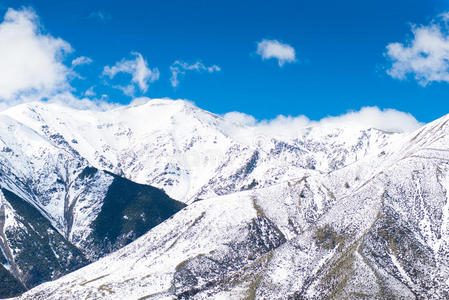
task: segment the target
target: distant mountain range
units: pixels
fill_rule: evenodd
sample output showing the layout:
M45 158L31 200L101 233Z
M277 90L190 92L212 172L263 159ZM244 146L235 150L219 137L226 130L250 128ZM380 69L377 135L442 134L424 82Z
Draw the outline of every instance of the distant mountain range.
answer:
M449 299L449 204L447 194L449 186L449 117L443 117L411 133L393 133L371 128L323 126L300 129L298 136L288 137L254 134L246 127L200 109L185 101L153 100L144 104L126 106L104 112L74 109L51 103L28 103L13 107L0 113L0 297L16 296L31 288L20 299L104 298L109 299L349 299Z

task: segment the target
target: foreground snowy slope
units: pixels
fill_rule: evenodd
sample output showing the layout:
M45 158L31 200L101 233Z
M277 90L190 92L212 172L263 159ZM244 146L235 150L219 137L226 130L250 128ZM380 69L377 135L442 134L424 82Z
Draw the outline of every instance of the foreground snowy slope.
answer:
M303 169L296 179L266 187L230 194L193 203L131 244L90 265L52 282L41 285L24 294L21 299L101 298L108 299L170 299L175 298L216 299L314 299L331 298L390 299L447 299L449 294L449 117L448 115L351 164L327 173Z
M312 169L318 172L328 172L342 167L378 150L390 142L398 138L399 134L393 134L374 129L352 128L323 128L319 127L298 130L298 136L291 138L273 138L259 134L251 135L248 128L200 109L187 101L162 100L150 100L144 104L126 106L103 112L84 110L78 110L55 104L37 103L28 103L11 108L1 113L17 121L45 137L56 137L62 146L71 151L75 151L84 159L99 169L106 170L139 183L152 185L163 189L168 195L177 200L190 203L199 198L203 199L235 192L251 186L266 186L295 177L304 169ZM244 138L239 135L243 132L247 133Z

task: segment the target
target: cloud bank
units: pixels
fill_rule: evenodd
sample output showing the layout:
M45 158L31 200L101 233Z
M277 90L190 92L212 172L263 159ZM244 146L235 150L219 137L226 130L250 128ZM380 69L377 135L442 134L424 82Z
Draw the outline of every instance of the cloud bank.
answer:
M267 40L265 39L257 44L257 54L261 56L263 60L270 59L277 59L280 67L281 67L286 63L291 63L296 61L296 57L295 50L292 46L280 42L276 40Z
M392 67L386 71L393 78L401 80L405 80L410 73L418 83L424 86L432 82L449 82L449 35L448 28L449 12L441 15L426 26L422 26L412 25L413 39L407 43L391 43L386 47L387 51L385 55L392 61Z
M180 61L176 60L170 67L171 74L172 74L170 79L171 85L176 88L179 84L180 77L186 75L184 74L188 71L205 72L210 73L221 71L220 67L216 65L207 66L202 63L203 62L198 61L193 64L189 64L185 62Z
M158 68L149 69L147 62L140 53L136 52L130 53L136 58L132 59L123 59L115 64L114 66L105 66L103 71L103 75L108 76L111 80L119 73L126 73L132 75L131 84L125 86L121 85L114 85L113 87L117 88L123 91L125 95L132 96L135 92L135 84L144 94L148 89L149 83L153 82L159 79L160 74Z
M281 115L271 120L267 120L257 121L253 116L238 112L231 112L223 115L224 119L232 122L238 125L245 126L248 130L229 128L230 134L239 138L243 141L247 139L253 140L256 136L283 138L287 139L292 138L299 137L305 128L322 126L327 127L342 127L358 129L363 129L374 128L390 132L410 132L417 129L423 125L414 118L411 114L391 109L386 109L382 110L377 107L364 107L358 111L352 111L339 116L332 116L326 117L318 121L311 120L307 117L302 115L294 117Z
M59 92L69 89L68 78L72 74L70 69L63 64L64 56L72 51L70 44L61 39L42 32L37 15L32 9L26 8L19 10L10 9L8 9L0 26L0 100L4 106L7 103L12 104L17 102L22 98L34 98L38 99L51 96Z

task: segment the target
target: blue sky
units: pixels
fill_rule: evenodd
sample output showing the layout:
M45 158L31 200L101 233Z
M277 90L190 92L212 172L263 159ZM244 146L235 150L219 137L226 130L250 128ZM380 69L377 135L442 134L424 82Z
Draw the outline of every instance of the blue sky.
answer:
M90 57L92 63L78 66L75 71L83 78L75 78L70 81L74 94L80 96L92 85L97 95L108 94L108 100L127 104L132 98L113 86L128 84L131 75L117 72L112 79L103 73L105 66L114 66L118 61L137 58L130 52L139 52L151 71L157 68L159 77L148 83L146 93L136 84L134 96L182 98L194 101L199 107L217 113L238 111L250 114L259 119L269 119L281 114L294 116L303 114L312 119L318 119L331 115L338 115L367 106L375 106L409 112L422 122L428 122L449 112L449 83L445 80L430 80L424 85L413 77L417 75L412 72L402 79L394 78L387 73L393 63L386 53L389 43L406 43L414 39L411 24L428 25L441 14L449 11L449 0L345 1L127 1L16 1L0 0L1 14L5 14L7 8L31 7L39 17L45 33L58 37L70 44L74 51L65 55L65 64L78 56ZM278 41L294 48L296 62L285 62L281 67L276 59L262 59L257 52L258 43L265 39ZM170 66L177 60L190 66L198 62L202 62L203 70L186 70L176 87L172 87ZM213 66L219 67L210 72L206 69Z

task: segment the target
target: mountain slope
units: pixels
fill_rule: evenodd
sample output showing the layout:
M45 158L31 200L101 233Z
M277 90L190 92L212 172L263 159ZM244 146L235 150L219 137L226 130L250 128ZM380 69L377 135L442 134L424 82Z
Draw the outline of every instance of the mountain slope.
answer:
M84 189L76 195L77 200L64 215L67 231L65 236L61 234L41 212L32 205L6 189L2 189L0 215L0 248L3 254L2 263L9 275L3 275L11 281L11 275L20 282L18 292L26 288L30 288L45 281L52 280L87 264L131 242L184 207L185 205L171 199L162 191L152 187L134 183L114 175L110 175L92 168L86 168L79 175L72 185L75 190L80 187ZM98 183L97 177L106 176L111 178L110 183L102 195L97 187ZM10 284L5 281L1 281L0 288L4 289ZM9 296L6 292L0 296Z
M64 238L36 208L6 189L2 189L0 193L0 236L1 238L0 245L2 256L2 270L5 277L12 281L12 277L16 280L17 292L23 291L24 288L30 288L43 282L57 278L64 274L86 265L88 261L81 251L68 242ZM3 281L0 285L2 290L8 288L11 282ZM7 292L1 296L8 296L8 290Z
M132 241L182 208L183 204L173 200L156 188L137 184L113 174L95 169L74 149L68 145L59 134L44 135L4 115L0 115L0 186L2 193L0 199L0 243L2 267L2 273L5 280L0 283L0 289L5 289L6 280L15 282L11 276L18 280L15 284L18 291L58 277L84 265ZM110 234L111 228L104 229L104 223L99 220L107 207L123 198L135 206L126 206L126 210L114 212L117 222L121 226L119 232L106 244L102 236L97 236L98 228L103 228L103 234ZM0 296L10 296L10 290L6 289ZM148 212L148 216L142 215L142 206ZM132 213L136 214L133 218L123 219Z
M230 194L193 203L131 244L92 264L55 281L41 285L23 295L20 299L56 299L69 292L76 298L141 299L168 299L172 298L223 299L259 298L264 299L310 299L333 298L387 299L401 297L408 299L444 299L449 297L449 200L449 115L387 146L378 153L368 155L356 162L328 173L305 170L300 178L267 187Z

